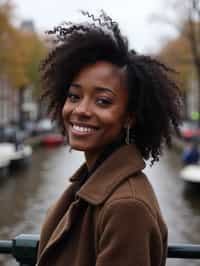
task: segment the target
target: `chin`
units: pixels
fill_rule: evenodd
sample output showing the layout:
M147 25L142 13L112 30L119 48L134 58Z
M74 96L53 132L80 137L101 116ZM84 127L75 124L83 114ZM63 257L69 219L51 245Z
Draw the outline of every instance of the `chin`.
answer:
M69 141L69 146L73 149L78 151L82 151L85 152L93 149L93 147L87 146L84 145L71 143Z

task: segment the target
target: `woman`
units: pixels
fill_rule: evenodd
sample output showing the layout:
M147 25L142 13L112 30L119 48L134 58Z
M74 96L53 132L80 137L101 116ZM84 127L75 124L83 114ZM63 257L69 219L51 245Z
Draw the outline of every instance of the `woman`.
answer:
M181 102L178 89L175 84L169 77L170 69L150 57L141 55L129 49L127 39L122 36L117 23L113 22L103 11L98 19L86 12L82 13L92 19L92 23L85 23L77 24L69 23L55 28L48 33L56 35L57 46L47 57L41 66L42 85L45 91L44 96L49 99L49 109L59 123L72 149L84 151L86 161L70 179L72 183L64 192L58 200L49 210L42 229L38 255L38 265L75 266L134 266L160 266L165 264L167 249L167 229L164 221L154 192L147 178L142 171L145 166L144 160L151 158L151 164L158 160L164 143L170 145L172 130L177 129L180 118L180 106Z

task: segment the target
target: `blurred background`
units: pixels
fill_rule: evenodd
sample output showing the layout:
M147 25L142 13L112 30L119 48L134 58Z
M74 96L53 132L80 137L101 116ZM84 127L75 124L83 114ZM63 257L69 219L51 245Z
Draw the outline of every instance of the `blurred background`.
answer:
M65 21L79 21L81 17L79 10L86 10L95 14L102 8L115 20L119 23L123 33L129 37L130 47L141 53L150 55L165 63L176 71L173 75L181 90L184 102L183 111L183 122L180 128L180 136L174 136L171 150L165 150L163 158L153 168L147 167L146 171L149 176L157 194L169 229L169 242L200 244L200 177L199 154L197 160L189 163L183 160L183 153L195 145L199 153L200 131L200 0L143 0L137 1L125 0L121 1L107 0L96 1L88 0L83 1L77 0L69 1L59 0L55 1L39 0L0 0L0 239L10 239L21 233L35 233L39 234L41 225L47 208L58 196L68 184L68 178L83 161L83 154L76 152L69 153L68 147L64 146L64 140L57 127L46 114L46 106L40 102L41 91L38 71L40 60L53 48L44 32ZM184 260L174 260L168 259L167 265L186 266L200 265L200 261ZM8 256L0 255L0 266L17 265L15 261ZM186 168L190 163L193 168ZM188 171L183 173L183 169Z

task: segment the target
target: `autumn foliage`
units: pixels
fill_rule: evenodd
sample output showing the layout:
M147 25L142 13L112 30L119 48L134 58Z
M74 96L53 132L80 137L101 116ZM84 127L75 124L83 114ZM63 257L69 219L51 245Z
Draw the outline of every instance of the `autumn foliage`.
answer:
M190 45L188 41L184 36L180 35L178 37L172 40L168 41L162 48L159 54L159 58L163 61L168 65L174 69L177 73L176 77L179 82L180 82L182 91L186 91L188 88L188 83L191 78L191 72L192 74L194 68L193 63L193 59L192 57Z
M31 84L37 86L38 86L38 65L46 50L42 40L36 33L32 32L23 31L13 25L12 21L13 17L13 12L14 8L11 2L8 1L3 4L0 3L0 79L4 78L8 79L11 84L14 88L19 88L27 86Z

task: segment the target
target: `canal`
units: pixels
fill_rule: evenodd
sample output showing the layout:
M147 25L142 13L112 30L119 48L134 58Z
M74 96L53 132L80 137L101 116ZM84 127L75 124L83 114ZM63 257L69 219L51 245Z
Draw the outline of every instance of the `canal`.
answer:
M60 194L68 184L68 178L83 161L83 155L78 152L69 152L67 147L62 147L54 149L39 148L34 151L31 166L25 170L11 173L9 177L0 181L0 239L10 239L21 233L38 234L46 211L48 207ZM189 243L200 244L200 189L188 187L183 181L179 179L179 171L181 167L178 155L174 152L170 151L166 151L161 161L152 167L147 167L146 171L158 197L169 231L169 243ZM167 266L200 266L200 261L168 259ZM0 255L0 266L13 266L18 264L12 258Z

